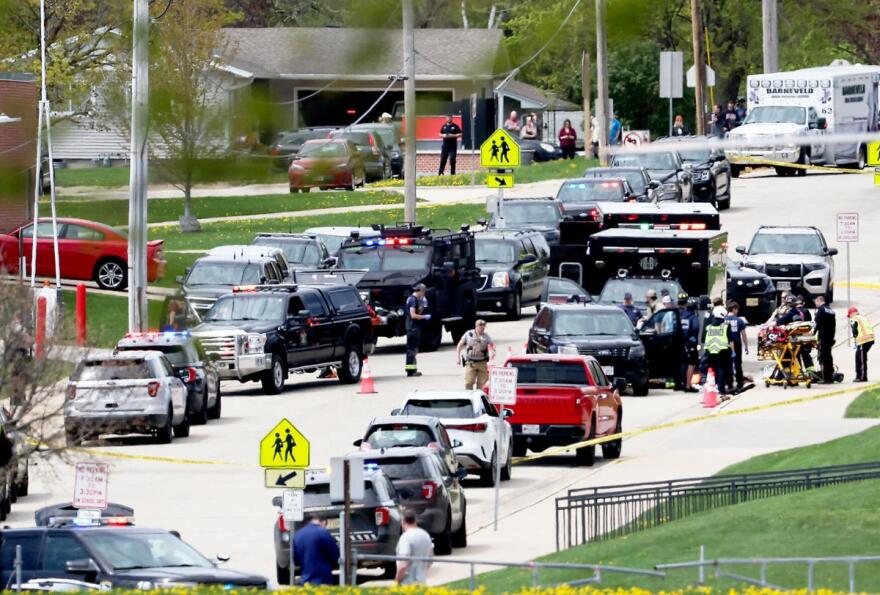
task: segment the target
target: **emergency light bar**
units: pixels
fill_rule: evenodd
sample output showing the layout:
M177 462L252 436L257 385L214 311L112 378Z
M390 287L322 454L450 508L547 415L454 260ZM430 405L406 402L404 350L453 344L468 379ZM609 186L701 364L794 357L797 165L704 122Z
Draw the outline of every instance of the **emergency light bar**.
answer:
M668 248L664 247L657 248L623 247L606 246L602 248L603 252L607 253L622 254L626 253L649 254L683 254L688 255L692 253L693 249L689 248L672 247Z
M176 337L189 337L189 331L165 331L161 332L155 331L150 331L148 332L127 332L124 336L125 339L139 339L151 341L154 341L162 339L170 339Z
M405 237L399 238L391 237L389 238L371 239L362 241L362 245L367 246L379 246L410 245L414 242L411 238Z
M707 225L704 223L688 223L666 224L659 224L647 222L643 222L641 223L621 223L616 227L623 229L659 230L701 231L707 229Z

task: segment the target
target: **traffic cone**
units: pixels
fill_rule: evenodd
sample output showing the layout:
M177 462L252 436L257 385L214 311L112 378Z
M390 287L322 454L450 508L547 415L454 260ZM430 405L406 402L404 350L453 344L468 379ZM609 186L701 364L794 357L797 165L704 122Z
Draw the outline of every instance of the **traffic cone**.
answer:
M361 377L360 389L357 394L376 394L376 392L373 379L368 362L368 358L364 358Z
M527 354L528 341L527 343L527 341L523 343L521 354Z
M704 408L715 408L718 404L718 391L715 380L714 370L710 368L707 373L706 380L703 386L703 401L702 403Z
M507 359L509 359L513 357L513 353L512 346L509 345L508 348L507 355Z

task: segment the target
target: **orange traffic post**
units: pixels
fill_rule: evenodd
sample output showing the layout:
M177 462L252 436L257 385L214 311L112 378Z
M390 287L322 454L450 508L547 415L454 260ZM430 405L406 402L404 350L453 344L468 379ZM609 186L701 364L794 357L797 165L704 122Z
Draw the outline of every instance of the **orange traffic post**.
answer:
M38 358L42 357L45 348L46 332L47 300L45 296L39 296L37 302L36 332L35 335L35 351Z
M87 339L87 310L86 285L81 283L76 286L76 342L78 346L85 346Z

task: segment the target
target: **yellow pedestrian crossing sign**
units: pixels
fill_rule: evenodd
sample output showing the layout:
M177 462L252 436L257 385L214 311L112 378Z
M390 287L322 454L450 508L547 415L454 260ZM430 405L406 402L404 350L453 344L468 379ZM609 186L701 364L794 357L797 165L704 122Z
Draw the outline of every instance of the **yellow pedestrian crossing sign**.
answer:
M510 188L514 186L514 178L512 174L504 174L492 173L490 172L486 178L486 185L490 188Z
M868 144L867 149L867 165L874 167L880 167L880 141L876 141Z
M480 163L482 167L500 169L520 167L520 151L519 146L515 139L508 133L502 129L498 129L489 136L482 144L480 148Z
M310 458L310 443L292 423L286 419L282 419L260 442L259 451L260 466L266 468L273 468L292 469L309 467Z

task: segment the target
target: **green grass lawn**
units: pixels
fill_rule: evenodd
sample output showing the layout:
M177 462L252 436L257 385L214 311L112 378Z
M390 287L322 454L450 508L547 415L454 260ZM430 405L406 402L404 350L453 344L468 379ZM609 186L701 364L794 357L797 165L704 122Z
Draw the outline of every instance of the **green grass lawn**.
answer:
M536 163L516 169L514 173L515 183L520 184L555 179L562 179L578 177L582 176L585 169L598 166L598 160L591 158L577 157L572 160L558 160L547 162ZM454 186L471 185L471 173L437 176L423 176L418 178L417 185L422 186ZM404 181L396 179L373 183L373 187L402 186ZM475 182L479 185L484 183L489 172L481 171L475 175Z
M845 418L880 418L880 389L875 388L863 392L849 405L845 413Z
M287 181L287 172L273 170L268 159L255 157L230 160L207 162L196 170L196 184L223 183L281 183ZM130 169L126 167L94 168L56 168L56 185L61 188L88 186L103 188L129 186ZM159 167L151 163L149 174L150 184L169 183L169 176Z
M372 190L365 192L314 192L306 194L282 194L236 197L206 197L193 199L193 208L195 215L202 218L247 215L363 205L403 203L402 194L392 191ZM58 215L99 221L114 226L128 226L129 200L99 200L77 199L58 201ZM148 201L148 221L152 223L177 221L183 213L183 199L152 199Z
M128 329L128 310L126 294L121 292L119 296L93 293L88 293L87 298L87 339L88 345L96 347L113 347ZM75 291L64 291L63 295L65 307L67 313L66 322L61 341L72 343L75 339ZM149 327L158 329L161 301L149 300L148 304L150 321Z

